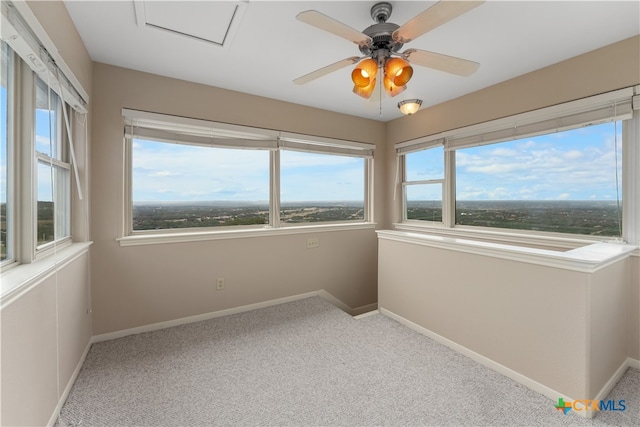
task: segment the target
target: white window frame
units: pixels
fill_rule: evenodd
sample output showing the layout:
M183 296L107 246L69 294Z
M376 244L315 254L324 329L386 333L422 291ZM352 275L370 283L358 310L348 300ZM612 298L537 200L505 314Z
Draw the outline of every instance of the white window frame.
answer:
M53 156L35 150L35 137L33 140L35 161L34 180L37 186L39 181L38 174L38 165L42 164L51 168L52 195L54 207L54 240L38 244L37 226L38 220L36 211L35 229L34 233L36 249L36 259L42 253L52 249L54 245L67 244L71 242L71 213L72 209L70 196L72 175L71 170L71 164L68 160L68 137L64 128L64 115L63 108L68 108L66 102L58 96L59 104L49 106L55 110L55 123L50 128L56 133L54 137L55 144ZM48 92L48 96L56 92L46 82L40 79ZM35 116L35 106L34 102L32 130L34 136L36 123ZM32 78L35 91L38 78L32 72ZM66 178L61 180L58 171L65 170ZM38 194L36 190L34 196L37 211Z
M274 219L274 227L289 227L312 226L338 224L344 224L373 223L373 162L374 148L373 144L319 137L313 137L305 135L286 132L280 132L278 138L278 149L274 154L277 158L278 167L275 175L272 179L277 196L277 202L278 213ZM364 217L362 221L334 221L288 224L280 224L280 152L284 149L313 153L356 157L364 160L364 180L363 197Z
M587 124L597 124L619 120L623 121L622 161L623 165L623 229L622 240L636 245L640 244L640 226L638 217L640 213L640 186L638 176L640 162L640 85L500 119L403 142L396 144L398 182L396 188L404 186L405 176L405 154L441 145L445 148L445 190L443 194L443 224L406 220L406 209L403 197L400 203L402 210L399 223L394 224L394 229L425 232L455 237L481 239L527 245L537 245L567 249L602 240L603 237L523 230L499 229L486 227L455 225L455 150L470 147L501 142L581 127Z
M402 155L401 170L402 178L401 182L402 190L401 192L402 196L401 200L402 204L401 219L403 223L414 224L427 224L431 227L441 228L446 226L448 222L448 217L444 214L447 210L447 204L445 203L448 185L447 178L447 160L449 156L448 152L444 150L443 163L443 178L439 179L419 180L410 181L407 177L406 155L412 153L439 147L443 145L443 141L438 140L434 141L428 141L425 143L419 143L405 150L399 149L398 156ZM433 221L409 219L407 216L408 205L407 204L407 190L408 186L423 184L441 184L442 188L442 221Z
M256 236L274 233L295 233L321 229L325 230L349 228L374 228L373 217L373 162L374 144L305 135L163 114L126 109L122 109L125 153L124 165L125 169L124 214L121 237L117 239L122 246L187 241ZM239 149L262 149L270 151L269 164L270 171L269 184L269 224L263 225L209 227L196 227L176 229L148 230L133 230L132 167L132 141L137 137L143 137L150 140ZM364 159L364 207L365 213L363 221L341 221L286 224L280 222L280 150L292 150L316 153L358 157Z
M13 217L8 227L7 243L11 246L11 256L0 263L3 271L21 264L28 264L51 255L72 243L71 227L72 219L71 183L74 179L71 162L65 161L70 152L68 133L65 129L62 108L57 109L55 129L58 155L53 157L35 150L36 81L38 74L15 51L11 52L13 69L9 84L11 87L8 111L12 112L9 125L7 147L8 178L7 203L7 215ZM52 191L56 210L54 214L54 240L39 245L37 235L38 217L37 206L38 198L37 187L39 162L56 170L64 170L68 180L52 179ZM57 82L43 82L60 97L60 90L56 88ZM68 106L67 102L61 97L61 105Z
M17 81L16 74L18 72L16 64L17 62L15 54L9 48L7 61L8 63L7 88L7 123L1 124L7 126L6 133L6 177L6 201L5 208L6 212L5 237L5 242L7 258L0 262L0 267L4 267L12 264L16 261L18 248L18 239L16 239L16 232L18 228L15 224L20 221L17 212L16 202L9 204L10 199L15 201L15 175L16 171L15 164L16 158L15 154L16 148L15 140L16 100Z

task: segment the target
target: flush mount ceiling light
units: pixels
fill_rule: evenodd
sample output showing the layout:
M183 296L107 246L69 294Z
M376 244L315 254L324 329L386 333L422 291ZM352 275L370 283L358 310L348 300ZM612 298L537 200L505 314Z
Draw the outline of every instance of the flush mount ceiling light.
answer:
M403 114L407 115L411 115L418 111L423 101L419 99L410 99L408 100L404 100L398 103L398 107Z
M392 5L387 2L376 3L370 10L371 17L375 23L361 32L315 10L304 11L296 16L298 20L348 40L358 45L360 51L363 56L347 58L319 69L294 80L294 84L305 84L325 75L351 65L357 64L351 75L354 84L353 92L366 99L370 98L377 81L381 83L387 95L392 97L404 91L413 74L413 68L410 63L462 76L469 76L477 70L479 63L438 53L416 49L410 49L400 52L403 45L482 4L485 1L439 1L401 26L387 21L392 13Z

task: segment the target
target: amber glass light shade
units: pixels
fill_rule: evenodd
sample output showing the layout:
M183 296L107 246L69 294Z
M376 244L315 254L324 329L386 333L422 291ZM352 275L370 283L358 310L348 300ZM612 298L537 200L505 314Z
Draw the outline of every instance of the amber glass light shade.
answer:
M356 85L354 85L353 92L358 95L366 99L370 98L375 88L376 82L376 80L375 75L371 80L370 84L368 86L364 87L360 87Z
M391 97L393 97L404 91L406 88L406 86L399 86L395 85L391 79L385 75L383 83L386 93Z
M369 58L359 63L353 71L352 74L352 80L354 84L358 87L364 88L369 86L374 78L375 79L377 72L377 63L373 59Z
M411 78L413 74L413 69L408 62L400 58L394 57L387 60L385 67L385 75L397 86L403 86L407 84Z

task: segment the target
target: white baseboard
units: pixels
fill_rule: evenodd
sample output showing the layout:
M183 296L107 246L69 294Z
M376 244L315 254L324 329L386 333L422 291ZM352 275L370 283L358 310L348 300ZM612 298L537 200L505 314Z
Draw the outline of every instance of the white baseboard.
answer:
M634 359L628 357L620 366L613 375L607 382L600 391L594 398L594 400L601 400L605 398L611 391L624 374L628 367L633 367L634 364ZM635 360L635 362L640 363L640 361Z
M353 317L357 320L372 316L376 314L378 314L381 312L377 309L374 310L370 311L369 311L359 315Z
M83 365L93 341L90 339L87 344L66 386L63 392L59 398L56 406L53 413L48 422L46 426L54 426L60 414L61 410L63 406L66 401L71 389L72 388ZM65 423L61 423L61 425L65 426Z
M110 340L120 338L131 335L159 330L172 327L211 319L268 307L299 300L311 297L318 296L351 315L363 313L377 308L377 303L354 308L348 306L325 290L320 290L281 298L252 304L186 317L142 326L93 336L92 343Z
M505 376L555 401L561 396L568 401L574 401L576 400L561 393L507 367L442 336L411 321L388 310L381 307L379 312L420 333L434 340ZM592 400L598 401L603 400L611 391L629 367L640 369L640 360L627 358L616 371L600 391ZM583 405L579 403L576 404L584 409L575 413L586 418L592 418L598 411L585 410Z
M438 334L392 312L387 309L380 307L380 313L393 319L415 331L420 333L483 365L535 391L555 401L560 397L570 400L575 400L522 374L517 372L474 351Z
M172 327L216 318L245 312L257 309L264 308L290 302L315 296L319 296L319 291L316 291L307 293L286 297L261 302L202 314L161 322L113 332L97 335L92 338L92 342L100 342L120 338L130 335L154 331Z
M354 308L352 308L344 303L340 300L328 292L324 290L319 290L317 294L322 298L337 307L349 314L355 316L377 309L377 303L367 305Z

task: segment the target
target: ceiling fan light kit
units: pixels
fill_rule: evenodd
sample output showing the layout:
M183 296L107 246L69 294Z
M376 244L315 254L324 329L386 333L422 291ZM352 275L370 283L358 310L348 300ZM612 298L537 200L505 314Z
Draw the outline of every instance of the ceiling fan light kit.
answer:
M403 114L407 115L411 115L417 112L421 105L423 100L417 99L409 99L407 100L403 100L398 103L398 107Z
M393 80L386 75L384 76L383 85L386 93L391 97L393 97L404 91L406 89L406 85L396 85Z
M359 63L353 71L352 74L352 80L355 85L359 87L366 87L370 85L372 79L376 79L377 69L377 63L373 59L369 58Z
M386 94L393 98L406 89L406 85L413 76L413 68L410 63L462 76L468 76L477 70L479 63L455 57L417 49L409 49L404 52L399 52L403 45L484 3L484 1L439 1L401 26L387 21L392 13L392 5L387 2L376 3L370 10L371 18L376 22L361 32L315 10L304 11L297 15L297 19L315 27L346 39L356 44L363 56L359 58L353 57L320 69L294 80L295 84L304 84L356 62L360 61L351 73L351 77L354 84L353 92L366 99L370 98L375 86L379 69L383 72L382 81Z
M364 87L360 87L356 85L354 85L353 92L357 95L362 97L365 99L369 99L371 96L375 88L376 82L375 74L374 76L371 80L368 86Z
M406 85L412 77L413 73L413 69L408 62L398 57L393 57L388 59L387 59L385 67L385 74L388 78L392 80L394 84L398 86L402 86Z

